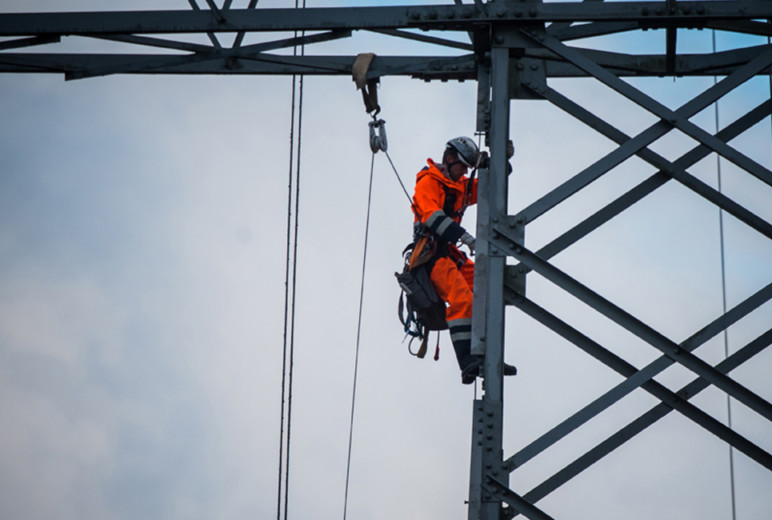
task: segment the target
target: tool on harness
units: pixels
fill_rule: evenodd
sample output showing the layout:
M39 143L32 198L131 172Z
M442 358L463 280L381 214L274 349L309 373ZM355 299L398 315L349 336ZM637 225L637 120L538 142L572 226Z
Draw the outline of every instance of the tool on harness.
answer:
M360 53L356 58L352 68L352 76L357 88L361 90L363 99L367 113L374 117L380 112L380 108L377 97L377 86L379 82L379 77L367 79L367 73L370 65L375 57L374 53Z
M369 129L369 139L371 151L376 154L380 150L387 152L388 145L385 126L385 121L381 119L377 119L377 121L373 115L373 121L368 123Z
M402 289L398 302L398 317L404 328L406 336L412 336L408 346L408 351L416 357L423 358L426 354L429 330L441 331L448 328L445 318L445 304L438 296L429 276L431 261L435 256L437 245L429 236L425 235L407 246L403 252L405 263L402 273L394 273L399 285ZM417 338L422 342L416 352L411 351L412 342ZM439 360L439 335L434 357Z

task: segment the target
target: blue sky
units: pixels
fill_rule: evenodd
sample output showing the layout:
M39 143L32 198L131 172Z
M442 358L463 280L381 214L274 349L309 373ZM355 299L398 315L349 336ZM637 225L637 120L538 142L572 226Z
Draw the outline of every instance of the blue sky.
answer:
M268 518L276 514L290 97L290 78L117 76L68 82L54 75L0 75L0 412L5 417L0 446L0 517L25 519ZM366 113L349 77L305 79L290 507L290 516L340 517L342 510L361 261L370 159ZM449 339L443 335L439 363L408 356L396 315L397 288L393 276L411 232L410 210L384 156L376 158L349 502L350 518L466 518L472 388L460 385ZM673 182L554 259L554 263L674 340L679 342L721 314L718 209ZM674 413L539 503L554 518L728 518L728 447L688 420ZM506 384L505 455L509 455L618 382L620 377L517 311L508 308L507 357L521 372ZM473 82L445 84L384 77L379 93L393 160L408 188L427 157L438 157L447 138L474 132L476 90ZM611 149L606 140L542 101L512 103L511 133L517 148L510 188L510 213L516 212ZM514 489L523 492L656 403L638 391L511 476ZM659 353L533 275L528 295L640 368ZM529 227L525 243L534 251L600 205L654 172L633 159ZM726 225L728 300L732 306L772 280L770 242L727 216ZM635 135L653 121L651 116L589 81L556 81L551 85ZM737 454L738 519L760 518L772 509L770 473ZM771 188L723 163L725 190L768 221L772 221ZM673 108L711 84L712 80L663 79L633 82ZM308 50L321 53L410 52L416 44L361 35ZM756 78L720 105L721 122L729 122L769 96L769 78ZM771 165L769 117L731 144L761 163ZM770 401L770 351L732 375ZM730 349L737 349L768 328L769 303L729 330ZM770 451L770 425L734 403L736 429ZM2 10L97 9L99 2L15 2ZM694 402L722 421L726 416L725 395L709 389ZM694 52L711 50L709 31L679 34L679 42ZM694 143L681 135L653 146L673 160ZM658 50L665 38L650 31L641 42L623 38L610 43ZM713 364L723 359L723 338L715 338L696 352ZM675 366L657 379L676 389L694 376ZM689 171L715 185L715 155ZM712 112L693 119L712 132ZM186 9L187 2L168 2L167 8ZM719 34L719 48L736 44ZM466 217L467 228L474 229L474 211ZM420 53L445 51L424 46Z

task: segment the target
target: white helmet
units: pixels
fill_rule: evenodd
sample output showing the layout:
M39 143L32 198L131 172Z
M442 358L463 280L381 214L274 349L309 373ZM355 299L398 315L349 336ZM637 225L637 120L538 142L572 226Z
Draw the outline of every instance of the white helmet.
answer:
M468 137L462 136L454 138L447 142L446 147L456 152L460 161L472 169L478 165L479 157L479 149L473 140Z

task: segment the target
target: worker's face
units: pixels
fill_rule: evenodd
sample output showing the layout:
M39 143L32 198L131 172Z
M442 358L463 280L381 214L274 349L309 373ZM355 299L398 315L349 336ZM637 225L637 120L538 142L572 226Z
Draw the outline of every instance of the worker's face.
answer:
M459 161L451 165L450 169L449 174L452 180L457 181L464 175L468 172L468 166L463 163Z
M450 154L447 154L445 158L445 162L449 177L453 180L457 181L464 175L468 172L468 166L460 161L458 157Z

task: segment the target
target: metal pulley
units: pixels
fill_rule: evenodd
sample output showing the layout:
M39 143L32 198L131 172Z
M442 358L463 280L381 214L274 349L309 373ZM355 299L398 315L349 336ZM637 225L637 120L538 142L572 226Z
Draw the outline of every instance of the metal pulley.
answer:
M369 139L371 151L376 154L380 150L387 152L388 143L387 142L387 137L385 127L385 121L381 119L375 120L369 122Z

